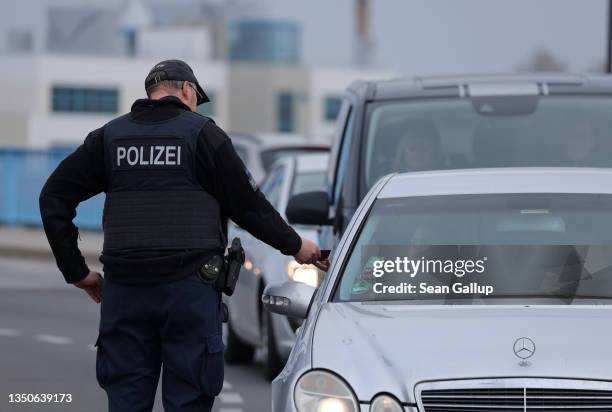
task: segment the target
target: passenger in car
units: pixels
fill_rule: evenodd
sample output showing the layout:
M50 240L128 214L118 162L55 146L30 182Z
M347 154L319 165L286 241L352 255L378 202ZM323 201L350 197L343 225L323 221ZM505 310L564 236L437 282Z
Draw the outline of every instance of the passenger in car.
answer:
M440 146L440 137L435 127L431 121L420 119L416 119L406 123L398 140L392 165L394 172L402 172L419 171L445 168Z

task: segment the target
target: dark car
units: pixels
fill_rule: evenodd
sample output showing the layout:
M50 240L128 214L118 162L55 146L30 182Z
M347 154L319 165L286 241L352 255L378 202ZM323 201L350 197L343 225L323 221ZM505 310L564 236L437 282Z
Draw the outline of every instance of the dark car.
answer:
M416 78L410 80L358 81L349 86L343 98L331 154L327 192L302 193L291 200L286 212L291 223L325 224L321 234L322 248L333 249L360 202L378 179L391 172L417 172L423 170L505 167L608 167L612 166L612 77L564 74L513 74L507 75Z

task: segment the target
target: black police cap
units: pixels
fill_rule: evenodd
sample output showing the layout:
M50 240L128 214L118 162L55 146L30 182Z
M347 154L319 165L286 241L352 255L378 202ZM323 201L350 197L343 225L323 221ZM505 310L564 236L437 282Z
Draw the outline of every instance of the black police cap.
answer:
M164 80L183 81L187 81L195 84L199 95L198 96L197 105L210 101L208 97L200 85L189 65L183 61L174 59L175 60L167 60L160 62L153 67L145 79L145 90L147 90L151 87Z

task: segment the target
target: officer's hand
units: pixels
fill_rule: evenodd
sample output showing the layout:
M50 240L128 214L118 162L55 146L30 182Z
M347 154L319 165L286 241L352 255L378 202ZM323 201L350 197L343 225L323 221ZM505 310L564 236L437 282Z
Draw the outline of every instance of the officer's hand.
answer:
M101 302L102 295L102 291L103 279L100 273L96 272L90 271L86 277L74 283L75 286L82 289L97 303Z
M319 269L325 272L327 272L330 266L330 261L327 259L323 260L321 260L314 263L315 266Z
M307 239L302 238L302 244L300 249L298 253L294 257L297 262L301 264L315 264L320 257L320 250L318 246L313 242Z

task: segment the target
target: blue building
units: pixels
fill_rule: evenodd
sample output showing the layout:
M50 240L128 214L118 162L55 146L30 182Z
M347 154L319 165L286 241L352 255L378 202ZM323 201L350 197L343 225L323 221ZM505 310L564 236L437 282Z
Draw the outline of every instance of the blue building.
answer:
M284 64L298 64L301 60L301 43L302 33L300 24L296 22L273 19L238 19L228 22L228 40L229 60L235 62L277 63Z

